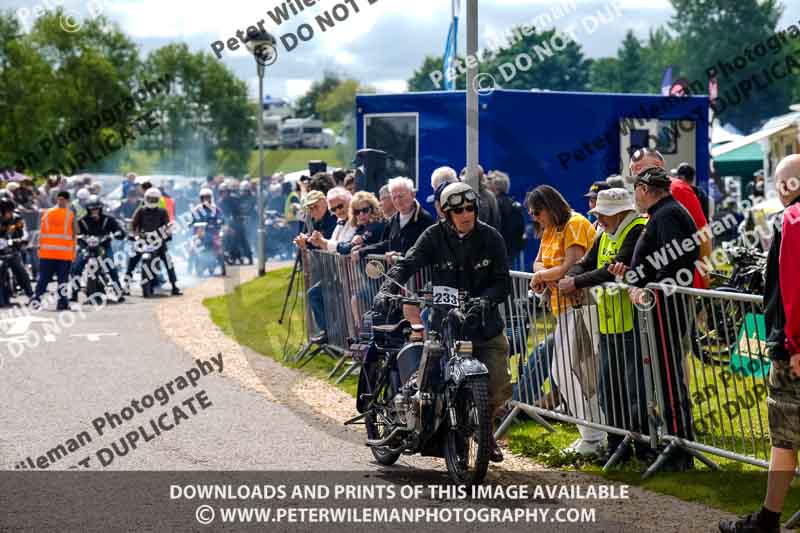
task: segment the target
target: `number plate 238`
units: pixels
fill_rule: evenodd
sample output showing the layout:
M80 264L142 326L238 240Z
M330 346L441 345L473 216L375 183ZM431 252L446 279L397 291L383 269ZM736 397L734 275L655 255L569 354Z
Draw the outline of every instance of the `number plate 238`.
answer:
M433 302L437 305L441 305L458 306L458 290L454 288L445 286L434 286L433 291Z

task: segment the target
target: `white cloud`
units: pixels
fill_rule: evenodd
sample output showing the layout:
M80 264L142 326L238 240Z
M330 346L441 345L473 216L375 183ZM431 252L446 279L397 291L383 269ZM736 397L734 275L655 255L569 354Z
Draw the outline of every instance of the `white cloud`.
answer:
M380 80L382 81L370 82L369 85L373 86L380 93L396 93L403 92L407 91L407 84L406 80Z
M300 97L308 91L312 85L313 81L309 79L290 79L285 81L285 92L289 99L294 99Z

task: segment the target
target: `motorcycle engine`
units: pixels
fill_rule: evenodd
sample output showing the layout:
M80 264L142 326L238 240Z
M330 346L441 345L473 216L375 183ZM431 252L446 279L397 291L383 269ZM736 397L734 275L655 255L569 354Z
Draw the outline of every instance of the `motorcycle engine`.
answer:
M419 397L415 374L414 374L402 388L400 392L394 397L393 402L398 422L410 430L418 430L419 414L420 410L419 405Z

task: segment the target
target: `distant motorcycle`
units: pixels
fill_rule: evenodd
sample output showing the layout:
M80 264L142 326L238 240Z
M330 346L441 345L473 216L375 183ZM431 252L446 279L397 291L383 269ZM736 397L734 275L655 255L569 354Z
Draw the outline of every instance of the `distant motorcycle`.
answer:
M114 287L114 283L105 260L106 256L106 251L105 244L113 239L113 235L106 235L101 238L96 236L79 236L78 241L82 244L80 252L87 258L84 269L84 273L86 277L85 289L87 297L91 298L94 294L107 295L109 289Z
M490 452L492 424L488 403L488 369L472 353L473 343L465 339L462 332L473 315L466 311L479 300L466 298L466 293L449 287L429 286L417 296L389 296L395 303L429 307L443 317L440 330L428 329L426 342L409 342L408 335L413 329L406 319L393 324L376 324L377 313L368 313L365 317L365 335L349 345L351 352L358 353L363 363L357 394L357 410L362 414L344 423L353 424L362 420L366 427L367 443L378 463L391 466L403 453L444 457L452 480L460 484L481 484L487 472ZM367 266L367 275L374 280L385 276L382 263L370 262Z
M208 224L204 222L195 222L192 226L193 234L189 243L188 264L188 269L190 273L194 271L196 275L200 276L206 273L213 275L219 265L222 277L226 275L226 265L222 248L222 231L215 228L209 228Z
M158 252L161 245L159 244L148 243L140 239L142 248L141 267L140 273L141 277L140 283L143 297L148 298L153 296L156 289L162 284L159 278L160 268Z
M726 365L730 363L730 355L736 349L738 342L738 333L744 321L745 306L736 301L713 300L711 304L705 304L698 299L696 305L696 314L699 318L694 326L696 330L691 337L693 352L706 363L718 365ZM757 250L725 243L723 246L733 267L730 277L717 273L712 273L713 287L716 291L743 294L763 294L767 254Z
M0 307L9 306L17 291L16 286L16 281L12 271L8 264L10 259L21 254L14 246L15 242L11 240L0 238Z

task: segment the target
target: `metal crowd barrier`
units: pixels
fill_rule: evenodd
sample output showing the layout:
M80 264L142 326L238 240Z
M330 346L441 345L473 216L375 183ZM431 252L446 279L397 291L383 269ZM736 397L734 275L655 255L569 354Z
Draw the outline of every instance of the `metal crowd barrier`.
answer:
M627 287L614 284L566 295L553 288L538 296L528 291L532 274L512 271L512 293L501 309L510 346L510 366L514 388L511 410L496 431L498 438L522 412L552 431L547 419L576 424L583 439L590 442L608 438L621 443L604 468L610 468L634 442L661 452L645 473L645 478L659 469L673 450L681 449L714 469L718 466L705 455L710 454L767 468L770 450L766 402L769 362L764 345L763 298L728 292L650 285L647 304L629 307ZM330 378L342 370L337 382L360 369L360 362L347 356L348 339L358 336L361 316L369 309L381 282L368 279L364 273L367 260L384 260L383 256L370 256L354 262L350 257L316 250L305 255L306 288L319 284L327 323L327 343L311 352L309 343L294 360L309 359L325 352L337 361ZM409 280L408 289L418 290L431 278L427 270ZM316 332L308 304L307 319L309 339Z

